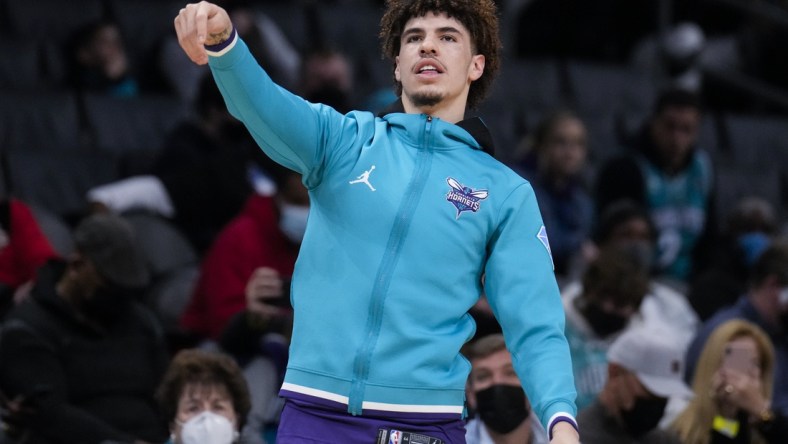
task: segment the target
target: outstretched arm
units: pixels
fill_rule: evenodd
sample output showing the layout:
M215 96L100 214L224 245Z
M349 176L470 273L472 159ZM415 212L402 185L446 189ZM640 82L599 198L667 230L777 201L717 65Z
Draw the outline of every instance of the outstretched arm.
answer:
M189 4L181 9L174 22L179 44L190 59L196 64L203 65L208 63L208 56L204 45L214 45L222 43L230 37L232 30L232 23L228 14L224 9L214 4L204 1L194 4Z

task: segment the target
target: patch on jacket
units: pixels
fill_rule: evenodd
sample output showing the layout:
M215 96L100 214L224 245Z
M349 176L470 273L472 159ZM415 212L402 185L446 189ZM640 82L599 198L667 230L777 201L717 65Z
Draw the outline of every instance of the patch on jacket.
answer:
M477 212L480 208L480 202L488 197L488 190L475 190L459 183L456 179L450 177L446 179L450 189L445 198L457 209L456 220L460 217L463 212L468 211Z
M550 258L554 270L554 264L548 238L546 229L544 225L542 225L536 237L537 237L546 249Z

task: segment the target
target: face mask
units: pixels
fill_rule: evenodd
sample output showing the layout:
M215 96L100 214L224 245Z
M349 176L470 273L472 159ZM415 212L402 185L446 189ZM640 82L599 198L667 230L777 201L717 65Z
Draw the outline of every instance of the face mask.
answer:
M651 271L654 265L654 249L650 243L645 241L636 241L632 242L629 242L621 247L624 253L630 257L637 264L647 271Z
M744 260L747 266L752 266L756 261L762 252L769 246L770 240L769 236L761 232L752 232L739 236L737 239L737 243L744 256Z
M648 399L638 398L631 410L621 410L621 417L623 421L624 427L633 437L638 438L657 427L664 413L667 403L667 398L660 398Z
M309 206L294 205L282 202L280 206L281 215L279 225L281 230L292 242L300 244L303 238L305 232L309 210Z
M491 430L498 433L503 434L509 433L526 420L530 412L526 402L525 394L521 386L510 385L494 385L476 393L477 403L477 409L482 422Z
M180 442L183 444L229 444L235 441L238 437L238 433L234 428L231 422L225 417L209 411L205 411L188 420L182 425Z
M618 332L624 328L628 322L628 318L616 314L605 312L598 305L589 302L581 311L594 332L602 338L608 337L610 335Z
M85 315L93 320L98 321L104 324L110 324L120 318L129 309L129 305L135 297L136 291L120 286L109 284L104 284L96 289L92 296L88 299L84 300L81 307Z

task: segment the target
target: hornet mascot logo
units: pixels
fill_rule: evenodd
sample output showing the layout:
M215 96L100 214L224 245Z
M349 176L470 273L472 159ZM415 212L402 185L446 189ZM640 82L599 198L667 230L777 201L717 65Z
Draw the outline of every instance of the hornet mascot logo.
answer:
M446 180L451 189L446 196L447 201L453 204L457 210L456 219L459 219L463 211L468 211L477 212L480 207L480 201L486 199L488 196L488 190L474 190L461 184L456 180L450 177Z

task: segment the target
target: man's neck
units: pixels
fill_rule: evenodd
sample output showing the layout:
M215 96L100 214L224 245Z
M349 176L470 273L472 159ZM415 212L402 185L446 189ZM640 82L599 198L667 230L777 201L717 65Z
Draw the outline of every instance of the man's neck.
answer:
M455 124L461 121L465 118L465 103L458 103L442 101L436 105L428 106L417 106L410 102L408 98L403 94L402 101L403 107L406 113L413 114L424 114Z

